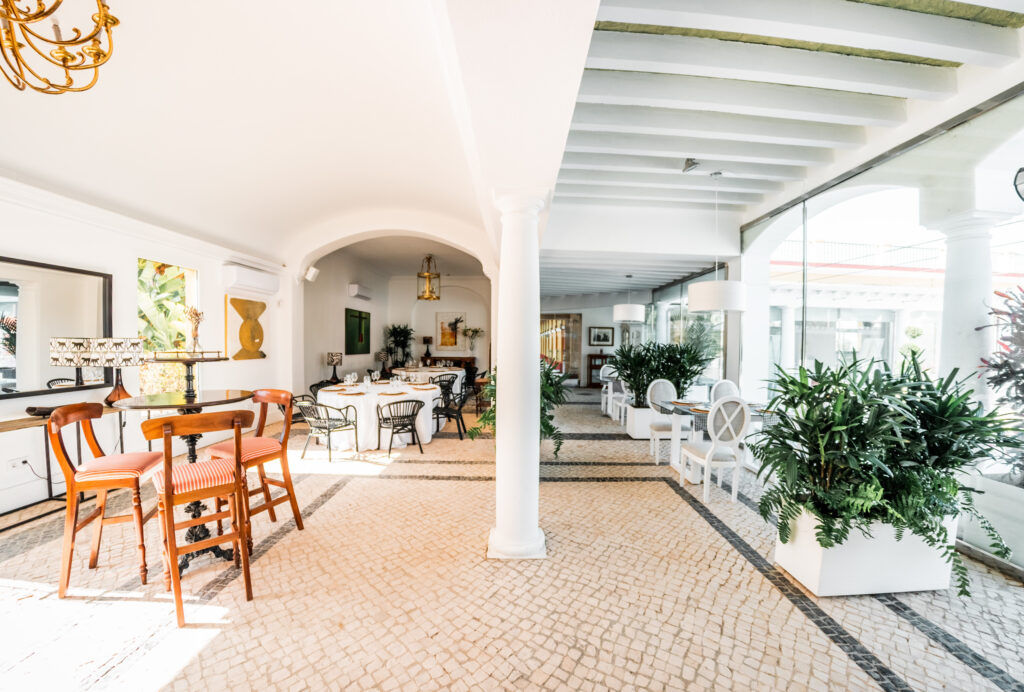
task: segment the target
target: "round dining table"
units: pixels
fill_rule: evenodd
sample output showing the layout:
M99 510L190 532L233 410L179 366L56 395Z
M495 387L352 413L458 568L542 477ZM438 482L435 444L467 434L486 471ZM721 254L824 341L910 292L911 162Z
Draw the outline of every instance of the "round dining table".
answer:
M137 396L115 401L112 407L127 410L175 410L181 415L199 414L204 408L232 404L252 398L254 392L246 390L197 390L193 396L180 391ZM179 558L179 572L183 572L188 566L191 560L204 552L210 552L216 556L228 560L233 559L233 553L218 546L214 546L191 553L186 553ZM203 523L189 528L185 537L187 542L192 543L198 542L210 537L210 531ZM195 434L180 437L186 443L188 463L195 463L197 459L197 442L203 436ZM207 507L199 501L195 501L185 506L185 513L192 518L199 518Z
M437 385L408 383L397 385L387 381L368 384L338 385L320 389L317 395L317 402L339 409L351 406L355 409L358 429L358 447L359 451L378 449L378 429L377 406L410 399L421 400L424 404L417 417L416 430L421 444L429 444L433 435L433 411L435 400L440 398L441 392ZM355 448L356 436L352 430L346 430L331 434L332 450L343 450ZM412 441L410 434L400 434L395 440L394 447L403 447ZM390 431L385 428L380 436L380 447L387 448Z
M431 377L447 374L456 374L456 380L452 388L453 393L457 393L461 392L466 372L464 368L456 367L452 367L430 366L431 367L419 367L393 368L392 372L408 379L415 383L428 383Z

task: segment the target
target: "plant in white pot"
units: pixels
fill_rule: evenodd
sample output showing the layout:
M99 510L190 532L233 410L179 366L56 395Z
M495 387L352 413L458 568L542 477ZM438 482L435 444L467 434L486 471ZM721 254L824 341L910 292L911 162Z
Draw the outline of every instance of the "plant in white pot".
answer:
M878 363L855 361L830 368L817 361L811 371L801 367L795 376L780 370L772 386L777 393L769 407L777 413L779 422L766 428L751 448L762 464L759 475L773 477L773 484L765 489L758 508L766 521L773 517L779 530L774 561L818 596L947 589L953 573L960 595L968 595L968 572L954 546L956 520L968 514L985 526L994 554L1005 555L1009 552L997 533L978 513L973 504L974 490L959 483L958 475L1005 444L1015 444L1013 422L997 412L985 413L953 371L947 378L932 380L913 355L898 375Z

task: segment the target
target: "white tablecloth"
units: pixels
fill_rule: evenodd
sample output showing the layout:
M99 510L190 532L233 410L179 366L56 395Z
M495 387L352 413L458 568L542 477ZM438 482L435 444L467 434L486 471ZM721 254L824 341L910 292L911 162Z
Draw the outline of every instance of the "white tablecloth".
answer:
M456 374L457 378L453 387L453 392L457 393L461 392L465 375L465 369L453 367L420 367L418 368L394 368L392 372L410 377L415 382L428 382L431 377L444 374Z
M440 389L435 385L427 389L419 389L409 385L373 384L369 385L357 384L346 388L332 387L321 389L316 397L320 403L340 409L350 405L356 408L360 451L377 449L378 427L377 406L409 399L417 399L425 403L417 417L416 428L420 443L426 445L432 440L433 427L432 412L435 399L440 397ZM330 434L332 448L340 450L354 448L355 436L351 429ZM411 434L401 434L394 442L394 447L401 447L412 442ZM387 449L390 431L386 429L381 431L380 440L382 448ZM401 392L400 396L381 395L386 392ZM362 393L358 397L346 394Z

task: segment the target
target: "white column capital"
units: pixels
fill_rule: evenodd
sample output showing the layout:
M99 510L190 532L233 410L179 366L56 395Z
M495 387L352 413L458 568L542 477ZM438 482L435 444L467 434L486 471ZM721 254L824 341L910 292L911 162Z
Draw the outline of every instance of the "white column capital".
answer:
M536 215L540 213L548 203L552 192L545 189L533 189L530 190L494 192L494 199L495 205L502 215L517 214Z
M1003 212L980 210L972 210L947 216L941 219L929 222L928 228L941 232L949 239L956 238L966 238L987 235L993 227L1011 218L1011 214Z

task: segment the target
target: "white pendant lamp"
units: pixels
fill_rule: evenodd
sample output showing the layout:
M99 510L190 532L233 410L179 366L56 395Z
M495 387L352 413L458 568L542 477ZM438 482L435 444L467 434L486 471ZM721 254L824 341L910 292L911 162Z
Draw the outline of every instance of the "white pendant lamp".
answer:
M645 305L628 302L626 303L613 305L613 321L617 323L644 323L646 314ZM631 292L627 291L627 300L631 300ZM627 274L626 278L632 280L632 274Z
M725 311L731 310L742 311L746 309L746 287L742 282L730 280L715 280L691 283L688 287L688 312L702 312ZM721 171L710 173L715 182L715 238L716 242L715 275L718 271L718 262L717 249L719 234L718 180L721 175Z

